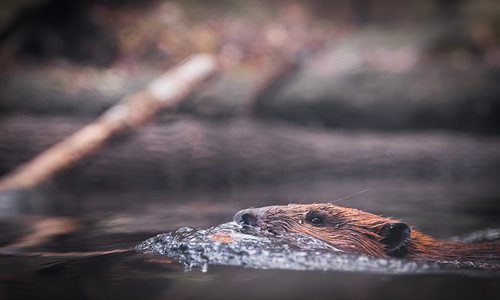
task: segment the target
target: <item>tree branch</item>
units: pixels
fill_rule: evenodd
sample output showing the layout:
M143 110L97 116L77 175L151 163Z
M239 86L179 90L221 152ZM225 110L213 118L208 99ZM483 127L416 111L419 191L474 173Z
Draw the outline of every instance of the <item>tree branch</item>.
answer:
M147 122L161 109L175 107L202 82L217 70L217 66L215 58L207 54L195 55L178 67L162 75L149 85L145 90L124 98L117 104L104 113L100 118L40 154L30 161L22 165L0 180L0 190L31 188L36 186L60 171L73 165L78 161L101 148L112 136L119 132L136 128Z

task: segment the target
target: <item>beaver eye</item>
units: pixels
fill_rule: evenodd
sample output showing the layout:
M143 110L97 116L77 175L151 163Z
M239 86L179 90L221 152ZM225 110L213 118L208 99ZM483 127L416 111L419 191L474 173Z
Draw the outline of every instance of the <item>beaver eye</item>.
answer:
M311 219L310 222L311 223L314 225L321 225L323 223L321 218L317 217L315 217Z
M305 217L306 221L315 226L320 226L324 225L324 217L320 212L316 211L312 211L308 213L307 214Z

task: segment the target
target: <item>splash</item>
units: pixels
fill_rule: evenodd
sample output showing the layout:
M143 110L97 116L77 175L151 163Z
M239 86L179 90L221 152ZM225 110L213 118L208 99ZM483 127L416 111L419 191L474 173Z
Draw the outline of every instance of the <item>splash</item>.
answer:
M386 259L346 253L322 241L306 235L292 233L280 236L266 233L254 228L249 228L232 222L204 229L194 229L186 226L170 233L160 234L145 241L137 246L136 250L155 255L165 255L176 260L184 266L186 271L196 267L206 272L211 265L237 266L260 269L316 270L400 274L466 272L479 269L484 270L498 270L495 266L470 262L445 261L439 262L424 262L399 259Z

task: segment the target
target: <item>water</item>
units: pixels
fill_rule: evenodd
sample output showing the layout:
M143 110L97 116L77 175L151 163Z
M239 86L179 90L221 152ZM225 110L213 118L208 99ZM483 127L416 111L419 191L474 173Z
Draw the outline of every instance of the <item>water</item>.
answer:
M306 235L292 233L285 235L278 236L231 222L204 229L195 229L187 227L180 228L174 232L157 235L139 244L135 249L147 254L160 255L165 255L176 260L184 266L185 270L190 270L194 267L198 267L204 272L208 271L209 266L216 265L236 266L263 269L312 270L375 273L386 274L450 273L477 274L486 270L493 274L500 273L500 265L494 265L469 262L450 261L446 262L422 262L400 259L375 258L363 255L357 255L346 253L322 241ZM497 236L500 231L489 230L490 235ZM483 236L479 233L473 233L470 237Z
M359 262L341 259L335 262L334 257L322 256L331 267L315 270L303 266L303 262L297 256L290 260L279 260L266 268L250 265L251 260L247 259L245 268L236 262L232 264L193 264L190 272L179 257L146 254L132 250L135 246L151 237L186 226L211 230L215 225L227 223L240 208L274 204L322 202L337 199L364 189L368 192L343 200L339 204L401 219L436 237L449 237L486 228L500 227L500 192L495 183L479 182L463 182L401 181L375 179L360 181L325 181L312 180L271 186L235 187L229 190L209 191L200 190L189 193L107 193L87 195L62 195L65 215L58 220L68 231L63 233L38 237L37 243L6 249L12 243L41 224L51 224L45 220L56 220L52 215L34 217L22 215L2 220L4 242L0 257L0 299L283 299L333 298L338 299L423 299L429 298L452 299L498 298L500 294L500 275L482 270L447 269L440 266L390 261L382 267L370 259ZM313 244L305 253L324 253L323 244ZM269 248L267 253L287 255L285 251ZM241 240L251 243L251 234L242 233ZM247 249L246 258L255 258L259 255ZM223 230L231 230L231 224L222 226ZM291 243L288 254L296 250ZM214 247L212 254L223 253ZM187 236L194 231L184 229ZM10 243L6 236L12 236ZM110 252L119 249L123 252Z

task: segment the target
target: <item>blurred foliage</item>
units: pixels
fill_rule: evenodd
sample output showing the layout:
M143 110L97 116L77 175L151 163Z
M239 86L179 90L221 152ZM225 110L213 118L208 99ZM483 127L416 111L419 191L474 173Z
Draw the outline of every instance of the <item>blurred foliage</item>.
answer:
M175 0L120 1L116 0L3 1L4 15L0 29L0 66L5 87L1 93L0 110L49 112L60 111L99 113L123 96L143 85L161 72L196 52L209 52L217 55L224 70L224 77L209 89L206 97L190 102L185 110L199 115L226 116L252 111L261 116L268 116L334 127L339 126L374 128L374 124L382 128L420 128L468 128L498 132L499 99L497 85L500 63L500 2L491 0L466 1L460 0L350 0L316 0L310 1L284 0L217 0L213 1ZM257 100L251 98L261 92L256 88L273 82L272 71L288 64L294 66L272 86L273 90ZM399 114L387 114L387 105L398 110Z
M0 63L10 65L18 58L27 57L43 59L65 57L74 61L99 65L107 65L118 62L127 63L140 61L156 65L168 65L196 51L218 52L227 64L250 63L265 63L283 55L318 47L366 27L409 28L443 32L443 40L438 40L431 50L456 56L464 54L450 53L457 49L475 53L483 52L487 60L498 60L500 35L500 4L493 0L468 1L454 0L397 1L393 0L380 0L332 1L318 0L305 2L292 0L266 1L261 0L173 1L156 0L152 1L80 0L71 1L51 0L25 0L21 1L3 1L0 7L0 42L2 46L0 54Z

